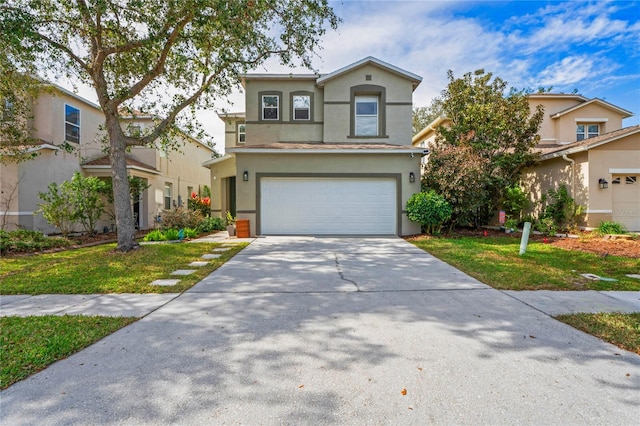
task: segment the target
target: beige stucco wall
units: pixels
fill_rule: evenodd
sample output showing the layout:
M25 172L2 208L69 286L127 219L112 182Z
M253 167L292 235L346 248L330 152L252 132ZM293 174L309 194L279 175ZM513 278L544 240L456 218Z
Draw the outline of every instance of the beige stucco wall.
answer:
M591 104L563 115L559 118L553 120L557 121L556 128L556 132L558 143L567 143L576 141L576 124L585 123L599 124L599 130L600 134L622 129L622 117L611 110L596 104Z
M542 195L550 188L556 188L560 184L564 183L577 203L585 207L587 213L581 225L588 227L597 227L601 221L611 221L612 201L612 193L613 189L611 184L614 173L610 169L638 169L640 164L640 133L590 149L567 156L575 161L575 182L572 189L571 164L560 157L541 162L538 166L523 174L523 185L530 194L530 198L533 202L532 209L537 215L540 211L538 203ZM606 189L600 189L598 182L600 178L606 179L610 186Z
M413 183L409 183L409 172L419 176L419 156L412 157L408 154L252 154L238 154L236 157L238 174L246 169L249 173L249 181L245 183L239 175L236 181L238 218L250 220L251 232L255 236L258 217L257 204L257 193L260 182L256 179L256 172L263 173L288 173L300 176L307 176L315 174L330 174L337 177L346 177L350 174L364 175L373 177L377 174L400 174L400 206L401 228L397 231L403 235L419 234L420 226L408 220L406 216L405 206L408 199L412 194L420 191L420 178Z
M234 156L226 160L210 165L210 185L212 193L211 204L212 216L224 217L226 212L231 208L227 204L227 196L226 192L227 188L223 185L224 179L229 177L236 176L236 161Z
M552 115L579 105L584 101L569 97L565 98L559 97L543 97L529 96L529 102L532 112L538 104L544 105L544 117L540 129L539 134L541 138L541 143L555 143L560 144L574 142L576 141L576 124L583 123L591 123L600 125L600 134L622 129L622 116L614 111L596 103L593 103L564 114L557 118L551 118Z
M78 149L80 156L84 159L92 159L102 155L103 142L105 133L100 128L104 123L104 117L101 111L91 104L82 101L76 98L55 90L50 91L43 91L34 103L33 111L35 132L35 136L48 143L59 145L65 141L65 104L80 109L80 143L78 147L73 143L69 143Z
M65 103L80 110L80 145L69 144L77 149L70 153L60 150L56 152L47 149L39 151L40 155L32 160L26 161L14 166L0 166L3 191L15 180L19 178L19 188L11 205L8 216L16 225L49 233L60 232L55 228L48 224L40 214L35 214L41 201L38 196L38 192L46 192L49 183L59 183L70 180L74 172L79 171L86 175L102 177L111 177L110 168L81 170L81 163L104 156L103 146L104 132L99 129L104 121L102 113L92 104L57 90L43 91L34 104L34 135L46 143L56 145L63 143L65 132L64 113ZM166 156L156 148L132 147L130 155L134 158L159 170L161 174L155 174L133 169L128 170L131 175L146 179L151 186L142 196L141 228L148 228L154 226L154 217L162 206L165 181L172 183L174 188L173 197L177 201L179 194L185 206L189 196L188 187L192 187L195 191L210 183L209 170L200 165L211 158L211 150L193 139L178 136L179 151L170 151ZM111 221L105 217L97 226L100 231L104 225L109 226ZM5 197L0 197L0 208L3 204Z
M246 145L266 144L280 142L322 142L322 125L324 117L323 107L323 91L318 89L315 85L315 80L304 79L300 80L292 79L282 80L278 79L274 80L250 79L245 82L246 132ZM312 92L313 98L311 117L311 121L294 121L291 117L291 92ZM280 107L280 120L272 122L266 121L260 121L261 105L261 93L272 91L281 92Z
M575 154L568 157L575 161L575 165L559 157L544 161L534 168L524 172L522 176L522 185L525 192L529 194L530 205L525 214L531 213L537 217L541 213L544 206L540 202L549 189L556 189L561 185L565 185L570 195L578 204L588 208L590 196L588 183L589 177L589 165L587 152L582 153Z
M411 145L412 131L411 119L412 113L412 97L413 87L412 82L403 77L374 65L369 64L356 69L327 81L324 87L325 111L324 134L324 142L357 143L386 143L402 145ZM350 103L351 87L361 85L373 85L385 87L386 105L380 105L379 117L386 116L386 137L364 138L360 137L356 138L349 137L351 118ZM368 81L367 76L371 77Z

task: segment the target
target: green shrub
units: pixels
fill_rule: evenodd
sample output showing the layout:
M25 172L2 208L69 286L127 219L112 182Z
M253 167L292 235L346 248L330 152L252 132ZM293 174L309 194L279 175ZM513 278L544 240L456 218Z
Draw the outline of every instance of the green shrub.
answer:
M165 229L163 233L166 240L170 241L179 240L180 238L180 231L176 229Z
M187 210L180 207L165 212L162 216L161 225L162 229L171 229L196 228L203 220L203 216L199 211Z
M65 238L72 231L77 221L76 216L76 209L72 200L75 200L74 192L69 182L64 182L59 185L53 181L47 188L47 192L39 193L39 197L44 203L38 204L39 210L42 214L45 220L50 224L58 228Z
M183 233L184 231L184 238L194 238L198 237L199 233L197 229L191 228L184 228Z
M49 237L37 231L24 230L20 229L12 232L0 231L0 254L28 253L40 251L48 249L68 246L73 244L73 242L61 237Z
M225 223L223 218L217 217L206 217L198 224L197 229L202 233L207 233L215 231L221 231L225 229Z
M519 219L522 212L528 204L528 199L527 195L520 186L514 185L506 189L502 203L503 208L507 216L514 219Z
M534 226L534 229L546 235L550 236L554 236L558 231L558 229L553 218L549 217L545 217L536 222Z
M150 241L162 241L166 240L166 238L164 234L161 230L154 230L150 231L152 232L147 233L143 239L143 241L149 242Z
M626 228L622 224L615 222L604 221L599 224L595 232L600 235L613 234L627 234Z
M432 190L427 192L420 192L412 195L406 204L407 213L409 219L420 224L426 233L433 234L439 233L443 224L451 218L453 211L448 202L440 195L439 195Z

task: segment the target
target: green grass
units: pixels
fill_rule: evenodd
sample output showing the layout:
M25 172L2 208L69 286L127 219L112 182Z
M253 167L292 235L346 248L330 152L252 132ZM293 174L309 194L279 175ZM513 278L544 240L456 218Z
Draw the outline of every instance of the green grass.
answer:
M613 256L602 257L593 254L556 248L551 245L533 241L529 242L525 255L519 256L520 238L502 237L461 237L457 238L430 238L411 241L418 247L494 288L512 290L615 290L636 291L640 290L640 281L625 276L625 274L637 274L640 267L640 260ZM617 282L595 281L581 277L579 273L590 273L609 278L616 278Z
M122 253L115 251L115 244L110 244L51 253L0 259L0 294L80 294L103 293L151 293L182 292L201 280L245 247L248 244L238 244L222 253L220 258L210 260L208 266L191 268L187 265L192 261L203 260L199 257L221 245L216 243L182 243L180 244L164 244L144 245L132 252ZM149 285L153 280L180 277L180 282L174 286L166 287ZM187 276L173 277L169 274L176 269L197 269L196 273Z
M582 313L571 315L563 315L556 317L559 320L628 351L634 352L640 355L640 313L625 314L615 313L609 313L589 314Z
M35 317L0 317L0 389L4 389L12 384L29 376L45 368L52 363L58 360L63 359L136 320L136 318L95 317L83 316L39 316Z

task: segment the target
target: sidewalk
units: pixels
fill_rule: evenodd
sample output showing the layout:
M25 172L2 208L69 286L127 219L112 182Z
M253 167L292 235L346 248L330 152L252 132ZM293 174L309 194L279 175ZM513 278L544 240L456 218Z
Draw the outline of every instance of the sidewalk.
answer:
M25 295L0 295L0 316L17 316L60 315L80 315L126 317L144 317L179 296L180 293L169 293L157 294L74 294L70 295L60 294ZM226 231L222 231L189 241L193 243L214 243L233 244L253 241L253 238L241 239L230 237Z
M178 297L180 293L166 293L164 294L100 294L78 295L16 295L0 296L0 316L66 315L89 315L143 317ZM550 316L577 313L621 312L625 313L640 312L640 291L557 291L542 290L538 291L501 291L513 298Z

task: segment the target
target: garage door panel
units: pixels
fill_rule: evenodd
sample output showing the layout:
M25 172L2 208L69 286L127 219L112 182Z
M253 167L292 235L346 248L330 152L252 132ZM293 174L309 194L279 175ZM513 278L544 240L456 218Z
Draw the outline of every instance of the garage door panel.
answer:
M640 178L635 175L621 175L613 177L618 179L619 183L611 185L613 206L612 213L612 220L622 224L630 231L640 231Z
M321 178L317 179L305 178L263 178L261 182L261 233L266 234L357 234L395 235L397 214L396 197L396 179L379 179Z

